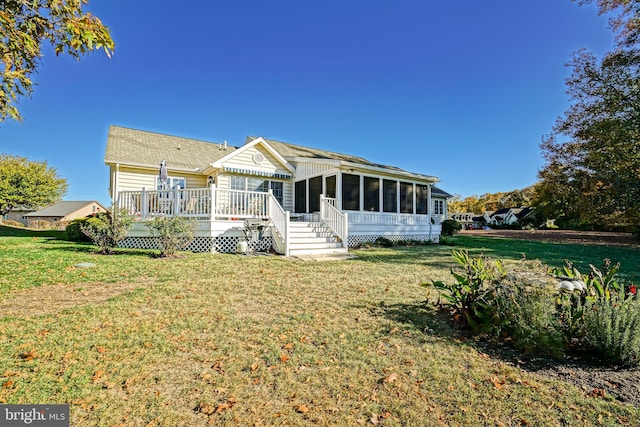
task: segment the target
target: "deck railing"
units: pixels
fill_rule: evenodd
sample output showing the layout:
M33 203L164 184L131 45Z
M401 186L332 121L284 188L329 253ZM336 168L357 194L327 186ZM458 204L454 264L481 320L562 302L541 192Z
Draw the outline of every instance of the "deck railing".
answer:
M336 199L328 198L321 194L320 213L320 218L321 222L326 223L335 233L339 237L345 246L348 236L348 214L344 213L337 209Z
M136 218L142 220L155 216L181 216L204 219L226 219L269 218L269 200L274 196L267 192L259 192L219 189L212 186L208 188L158 190L120 191L116 206L127 211Z
M290 255L288 251L289 247L289 233L290 213L284 210L283 208L270 191L269 196L270 196L269 203L269 213L272 223L280 236L273 236L276 241L276 245L281 245L280 251L286 256Z

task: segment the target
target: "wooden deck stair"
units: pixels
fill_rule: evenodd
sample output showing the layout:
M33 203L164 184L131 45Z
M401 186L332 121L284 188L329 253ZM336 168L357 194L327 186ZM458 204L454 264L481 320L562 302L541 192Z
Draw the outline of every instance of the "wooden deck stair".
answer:
M344 254L348 253L348 248L344 247L339 238L324 224L317 222L312 222L290 221L289 256L306 255L335 254Z

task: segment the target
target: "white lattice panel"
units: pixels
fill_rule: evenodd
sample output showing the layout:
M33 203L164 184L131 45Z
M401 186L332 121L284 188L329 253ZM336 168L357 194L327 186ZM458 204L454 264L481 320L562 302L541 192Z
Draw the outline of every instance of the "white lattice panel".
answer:
M245 240L239 237L226 237L196 237L192 243L185 250L195 252L208 252L235 253L237 249L237 245L240 239ZM155 238L151 237L128 237L120 243L119 247L123 248L138 249L158 249ZM273 242L271 237L266 237L262 239L254 241L249 243L249 249L256 251L269 251Z
M428 234L411 235L397 234L394 235L390 234L371 234L367 235L350 235L348 238L348 247L358 247L363 245L363 244L375 242L378 238L384 238L394 242L412 240L424 242L432 241L437 243L439 240L439 235L432 234L430 239Z

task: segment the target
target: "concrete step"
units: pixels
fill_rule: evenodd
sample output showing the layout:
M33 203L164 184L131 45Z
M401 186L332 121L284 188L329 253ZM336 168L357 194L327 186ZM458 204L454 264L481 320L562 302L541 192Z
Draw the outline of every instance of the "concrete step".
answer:
M340 248L342 247L342 244L338 242L329 242L319 241L309 242L311 241L302 242L290 241L289 246L291 250L293 248L298 249L302 248L315 249Z
M343 254L348 254L347 248L327 248L305 249L304 248L298 249L294 248L290 248L290 256L311 255L328 255L332 254L334 255Z

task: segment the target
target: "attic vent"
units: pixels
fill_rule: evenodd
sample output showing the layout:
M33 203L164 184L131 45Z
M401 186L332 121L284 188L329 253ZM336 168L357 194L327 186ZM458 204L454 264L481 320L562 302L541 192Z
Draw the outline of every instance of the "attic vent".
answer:
M264 160L264 156L260 153L258 152L253 155L253 160L255 164L261 164Z

